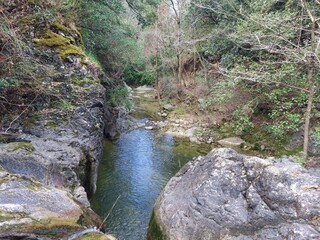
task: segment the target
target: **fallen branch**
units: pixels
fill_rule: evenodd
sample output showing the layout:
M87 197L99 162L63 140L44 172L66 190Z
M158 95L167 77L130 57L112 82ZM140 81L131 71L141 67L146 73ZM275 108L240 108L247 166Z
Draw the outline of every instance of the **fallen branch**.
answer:
M111 213L113 209L117 203L121 195L120 194L109 211L107 215L104 219L100 226L99 226L98 230L101 230L103 225L108 218Z

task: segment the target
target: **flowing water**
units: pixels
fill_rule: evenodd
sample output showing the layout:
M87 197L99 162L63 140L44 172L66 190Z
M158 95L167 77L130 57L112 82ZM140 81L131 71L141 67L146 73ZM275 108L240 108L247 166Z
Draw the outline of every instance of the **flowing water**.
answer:
M104 149L103 156L100 162L97 185L97 191L92 200L92 208L103 218L107 215L119 196L120 197L110 214L105 223L106 232L113 234L120 240L141 240L146 239L148 225L154 204L156 199L170 178L179 170L181 166L194 157L206 154L210 149L206 146L201 146L184 141L180 139L176 139L171 135L163 134L148 130L142 129L136 129L132 131L121 135L117 140L113 141L106 140L104 143ZM146 121L145 117L140 121ZM139 117L144 115L140 112Z

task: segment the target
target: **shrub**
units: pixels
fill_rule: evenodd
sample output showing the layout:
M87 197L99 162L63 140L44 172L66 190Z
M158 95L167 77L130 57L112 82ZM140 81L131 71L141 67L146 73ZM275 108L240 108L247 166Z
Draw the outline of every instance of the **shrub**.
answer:
M107 100L110 105L114 107L120 106L124 106L127 110L131 110L132 106L132 105L129 99L128 100L129 93L128 89L125 87L119 86L112 89L108 89L106 92Z

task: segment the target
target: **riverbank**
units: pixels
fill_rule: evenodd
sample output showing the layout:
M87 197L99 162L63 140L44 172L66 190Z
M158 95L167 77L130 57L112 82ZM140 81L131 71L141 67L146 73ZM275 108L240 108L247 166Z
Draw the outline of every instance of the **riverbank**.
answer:
M250 131L245 130L245 123L241 125L229 117L230 113L226 110L222 104L219 111L210 112L204 109L203 103L200 100L196 103L189 100L177 102L165 103L169 100L162 100L161 106L157 105L152 107L156 112L154 119L141 126L151 130L154 129L160 129L160 131L168 133L178 137L189 139L190 142L199 143L204 143L212 145L212 148L221 147L231 147L244 154L257 156L265 158L272 157L280 157L284 155L295 157L298 162L301 157L302 144L303 140L302 135L302 128L298 129L295 134L286 136L286 139L280 142L275 139L271 134L267 133L264 127L269 124L263 115L257 116L253 119L255 127L250 128ZM313 167L317 164L320 154L320 150L319 145L315 137L311 133L309 151L312 155L307 162L302 162L309 167ZM156 96L156 92L154 88L149 94ZM312 131L315 132L318 124L314 124ZM150 91L153 89L149 88Z
M259 142L252 142L246 141L233 132L232 128L228 127L228 123L223 122L222 119L218 119L214 115L210 116L200 116L188 111L188 109L184 108L180 105L164 104L160 106L155 98L156 94L156 91L153 87L143 86L133 90L131 97L141 105L137 109L133 108L132 116L143 117L146 111L150 117L146 122L133 124L133 128L144 128L148 130L154 130L174 136L196 144L204 144L209 145L213 148L220 147L231 147L240 152L245 154L257 156L271 157L274 150L266 144ZM136 96L137 92L139 96Z

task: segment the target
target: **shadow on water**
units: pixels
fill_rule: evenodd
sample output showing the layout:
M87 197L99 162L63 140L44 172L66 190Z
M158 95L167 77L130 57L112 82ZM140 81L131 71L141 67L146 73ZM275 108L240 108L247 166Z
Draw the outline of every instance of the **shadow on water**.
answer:
M92 200L92 207L102 218L106 216L119 195L122 195L105 223L105 229L107 233L113 234L120 240L141 240L146 239L148 225L155 200L170 178L178 171L181 166L194 157L206 154L210 149L206 146L201 146L177 139L170 135L164 134L160 134L155 131L150 131L143 129L136 129L128 133L122 134L117 140L113 141L105 140L103 156L100 162L97 186L97 191Z

